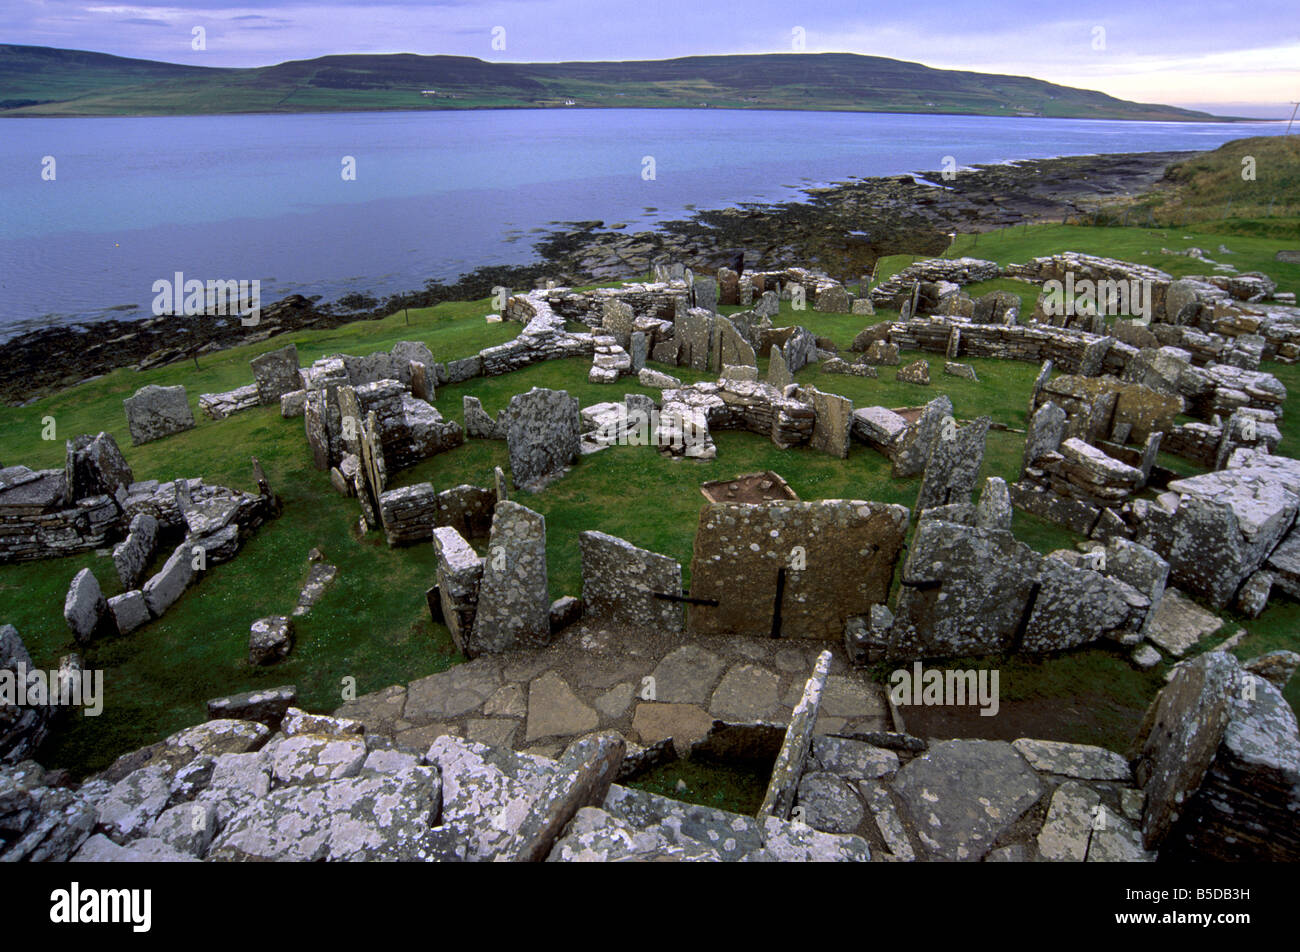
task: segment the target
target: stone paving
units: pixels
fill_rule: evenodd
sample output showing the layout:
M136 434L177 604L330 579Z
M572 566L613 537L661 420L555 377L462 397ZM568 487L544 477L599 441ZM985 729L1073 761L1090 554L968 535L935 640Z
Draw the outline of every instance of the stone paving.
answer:
M336 714L363 722L368 733L387 735L404 746L426 749L437 736L450 735L549 757L555 757L572 738L600 729L617 730L630 741L648 746L671 737L679 752L706 734L713 720L769 722L785 726L823 645L779 639L725 638L694 639L617 629L586 622L568 628L556 643L546 648L483 656L405 685L394 685L343 704ZM837 647L816 727L818 733L894 730L884 689L848 666Z

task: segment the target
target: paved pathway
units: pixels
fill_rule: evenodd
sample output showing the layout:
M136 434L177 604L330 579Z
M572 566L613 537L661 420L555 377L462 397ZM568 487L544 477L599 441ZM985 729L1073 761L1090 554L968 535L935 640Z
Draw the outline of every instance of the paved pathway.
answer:
M548 648L481 657L405 685L394 685L344 704L336 714L364 721L368 732L387 735L404 744L422 749L444 734L553 757L574 737L599 729L616 729L630 740L647 746L671 736L680 751L706 733L713 719L786 723L819 652L829 646L819 642L739 638L682 639L655 633L623 631L585 622L568 628L559 641ZM841 647L832 646L836 655L821 706L817 732L890 730L892 726L883 688L847 666Z

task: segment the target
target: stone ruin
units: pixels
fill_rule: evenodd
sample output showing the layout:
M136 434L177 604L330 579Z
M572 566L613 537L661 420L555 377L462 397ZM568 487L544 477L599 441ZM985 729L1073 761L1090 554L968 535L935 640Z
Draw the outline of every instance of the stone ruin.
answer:
M582 733L549 758L443 734L417 746L393 741L375 707L354 703L355 714L315 715L299 710L292 686L214 700L207 721L129 755L77 786L26 759L0 765L0 858L9 861L269 861L566 862L630 860L891 862L1241 860L1296 861L1300 850L1291 817L1300 806L1300 733L1281 691L1300 657L1284 652L1242 663L1226 652L1213 652L1174 667L1168 684L1152 703L1127 757L1103 748L1036 739L927 741L900 730L838 735L817 729L835 692L831 652L820 653L785 725L715 721L689 749L693 760L764 765L769 775L763 802L752 817L685 803L625 785L655 759L611 730Z
M907 734L892 703L882 729L853 728L820 710L837 701L830 652L823 652L784 724L740 717L692 726L691 756L770 766L767 794L755 818L692 806L621 786L678 744L676 732L644 748L608 731L553 671L532 680L524 705L530 737L573 736L550 757L511 752L501 715L520 716L517 695L480 694L470 667L552 646L565 627L581 624L584 649L598 625L640 634L844 644L851 664L1066 650L1102 640L1141 650L1189 603L1176 589L1257 614L1272 592L1300 593L1300 463L1274 455L1285 388L1258 368L1259 356L1290 357L1289 312L1275 308L1251 326L1273 289L1251 278L1163 284L1152 334L1017 323L1018 303L1001 291L972 301L961 285L1005 274L1039 281L1074 266L1101 277L1163 278L1122 262L1058 256L1005 270L974 260L917 263L871 297L914 316L863 333L860 365L835 360L806 329L771 327L779 299L809 293L815 310L861 313L840 284L803 270L703 278L664 269L654 284L578 293L559 288L511 297L504 315L525 325L516 341L440 366L420 344L365 358L330 357L303 371L290 347L254 361L256 405L279 401L286 417L302 410L313 451L361 501L364 523L385 528L391 544L433 541L438 569L429 604L471 662L442 676L498 747L444 735L397 744L371 722L298 711L291 688L213 702L210 721L124 760L77 789L54 785L30 760L0 771L0 788L23 792L22 814L0 817L2 858L568 860L671 857L696 859L1001 860L1297 859L1300 843L1283 831L1300 805L1300 736L1281 691L1300 658L1284 652L1243 664L1218 651L1176 665L1128 755L1047 740L927 742ZM710 429L735 427L844 458L854 437L890 458L896 476L921 476L915 511L862 499L709 504L700 513L688 591L679 562L599 531L581 533L582 595L549 602L544 518L508 498L500 469L493 488L386 487L388 472L460 442L461 432L428 405L435 385L573 355L593 355L592 379L611 383L630 373L663 393L583 409L565 392L518 394L495 421L467 397L465 434L508 442L516 486L536 492L577 459L629 436L629 413L658 415L652 432L661 451L711 459ZM863 407L792 379L812 360L837 373L899 360L900 348L1050 362L1035 384L1021 478L1013 487L990 478L972 503L990 420L957 421L945 396L921 408ZM7 492L47 480L63 505L91 492L121 503L123 476L103 436L70 444L65 480L0 469L0 517ZM185 480L170 487L190 540L228 531L241 504ZM1010 533L1013 504L1075 527L1092 542L1043 556ZM164 519L139 510L113 557L124 585L139 585ZM69 589L68 623L91 639L119 615L86 572ZM0 710L0 760L22 761L48 726L30 711ZM333 832L361 799L394 795L402 816L365 820L368 847ZM256 648L272 661L292 643L288 617L264 619ZM713 703L727 705L763 673L733 669L717 684ZM643 365L647 359L719 374L718 382L687 385ZM1155 461L1163 447L1213 470L1180 480ZM25 654L14 630L0 628L0 668ZM392 688L354 708L358 714L387 709ZM413 740L416 728L389 712L379 722ZM543 700L552 704L550 728L532 723ZM180 827L200 803L203 829ZM769 382L757 380L756 357L767 354ZM163 592L156 576L131 595ZM568 319L589 324L591 335L565 330ZM284 836L286 822L320 835ZM402 688L406 715L418 689ZM638 709L640 739L654 735ZM466 540L487 538L482 556ZM724 318L729 304L753 310Z

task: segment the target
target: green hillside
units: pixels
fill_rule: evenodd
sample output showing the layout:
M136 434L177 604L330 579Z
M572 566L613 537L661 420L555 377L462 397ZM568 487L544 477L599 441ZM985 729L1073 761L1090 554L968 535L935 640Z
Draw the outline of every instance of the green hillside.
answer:
M1187 121L1213 119L1207 114L1168 106L1127 102L1098 92L1060 86L1026 77L935 69L916 63L846 53L703 56L651 61L539 63L496 63L462 56L376 55L335 55L254 68L194 67L43 47L0 45L0 116L166 115L265 112L309 112L393 109L687 107L869 111Z

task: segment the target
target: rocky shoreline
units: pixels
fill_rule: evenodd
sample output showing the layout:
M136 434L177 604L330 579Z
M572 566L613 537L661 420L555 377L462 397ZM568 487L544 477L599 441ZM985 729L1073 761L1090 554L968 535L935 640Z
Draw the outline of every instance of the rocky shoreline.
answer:
M379 300L365 295L349 295L330 303L294 294L264 308L258 327L242 327L237 319L165 316L133 321L110 320L40 329L0 344L0 401L17 406L126 365L140 370L199 358L202 354L263 340L280 333L305 328L329 328L360 320L379 319L403 307L426 307L448 300L470 300L490 296L494 287L529 288L553 280L564 286L600 282L647 273L655 258L682 260L703 271L732 264L743 251L745 269L772 269L798 261L847 281L872 272L878 257L897 253L940 254L947 248L950 234L986 231L1022 223L1061 221L1090 213L1109 201L1150 191L1171 164L1195 153L1150 151L1032 160L960 170L950 182L939 172L860 179L810 191L806 201L746 205L698 212L691 219L665 222L656 231L631 234L599 221L571 223L567 230L553 232L535 246L540 262L525 266L482 268L451 284L429 281L424 289Z

